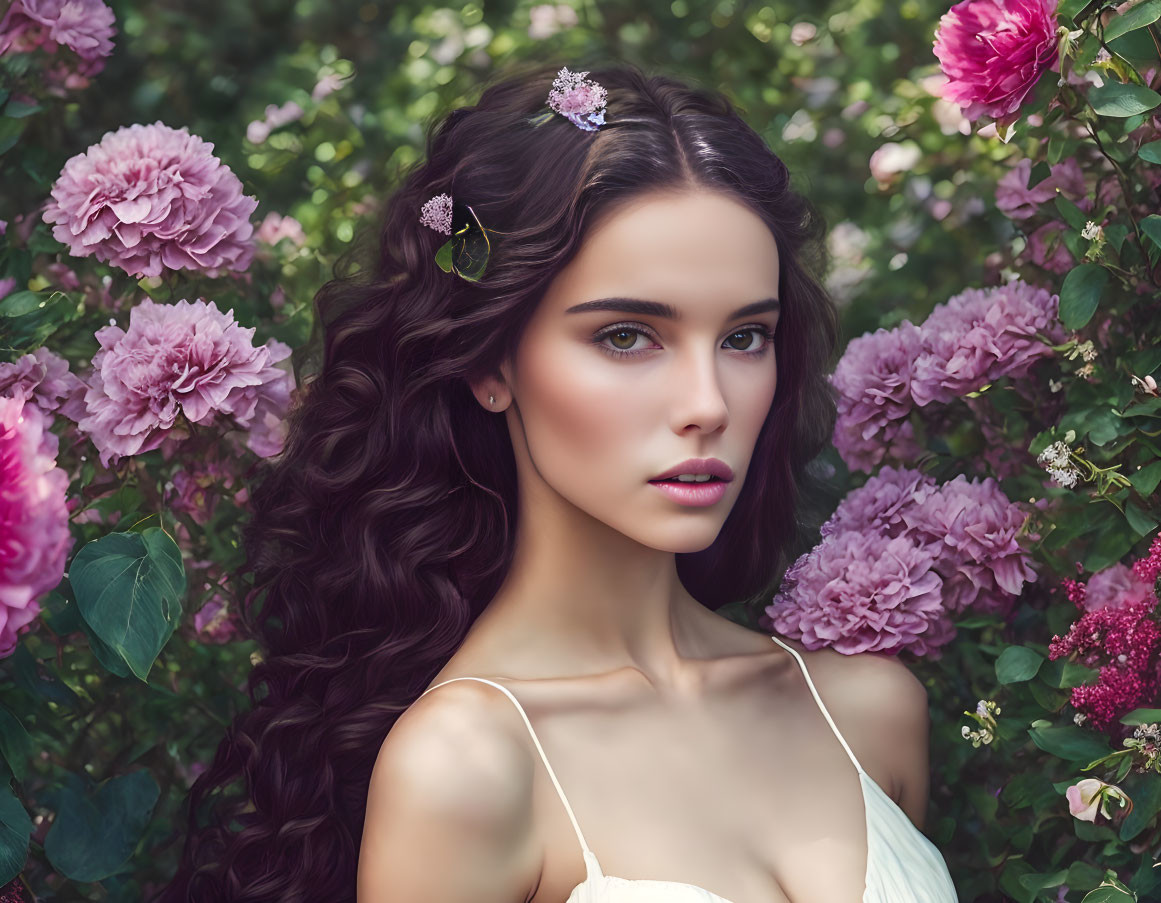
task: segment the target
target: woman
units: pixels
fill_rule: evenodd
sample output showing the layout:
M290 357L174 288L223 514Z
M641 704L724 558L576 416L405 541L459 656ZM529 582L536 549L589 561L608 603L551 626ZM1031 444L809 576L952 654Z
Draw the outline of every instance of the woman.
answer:
M191 794L190 842L166 900L501 901L637 901L943 903L957 899L939 853L919 831L928 801L926 691L897 659L873 654L847 657L748 629L715 612L725 603L770 598L790 552L807 464L828 441L835 409L823 375L836 347L836 312L807 265L822 230L808 203L790 188L786 168L723 97L625 65L587 72L534 66L488 86L477 106L453 111L429 135L427 154L389 201L374 276L337 278L317 298L325 330L324 366L293 417L286 451L254 493L248 548L265 604L247 617L265 652L252 681L255 709L239 720ZM199 828L197 815L208 789L245 779L243 797L218 807L218 826Z

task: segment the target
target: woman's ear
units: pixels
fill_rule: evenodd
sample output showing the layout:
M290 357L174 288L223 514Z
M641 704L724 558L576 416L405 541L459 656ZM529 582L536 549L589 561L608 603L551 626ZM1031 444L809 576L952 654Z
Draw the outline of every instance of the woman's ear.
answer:
M498 373L470 381L469 383L472 393L483 408L488 411L497 412L503 411L511 401L511 394L502 376Z

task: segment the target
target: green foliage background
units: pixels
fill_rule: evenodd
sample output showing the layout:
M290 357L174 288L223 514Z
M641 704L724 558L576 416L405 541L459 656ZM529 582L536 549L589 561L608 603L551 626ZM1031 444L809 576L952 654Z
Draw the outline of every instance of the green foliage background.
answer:
M311 299L341 253L374 226L376 210L403 168L419 156L427 123L450 107L474 103L482 80L507 61L546 59L578 70L620 58L720 89L739 105L840 235L828 279L842 308L844 340L907 318L916 323L962 288L992 283L1009 261L1015 230L993 205L995 181L1022 146L962 133L939 117L926 80L939 71L930 47L944 0L750 0L638 0L634 3L574 0L577 24L541 38L529 35L532 2L351 3L346 0L207 0L197 3L111 0L118 21L114 53L91 87L66 100L45 97L32 113L7 111L0 134L0 218L12 222L41 206L65 162L120 126L159 121L205 138L259 201L255 225L271 210L294 217L305 226L306 245L254 263L248 287L221 279L207 296L259 334L300 348L312 332ZM75 600L56 592L46 600L44 624L0 664L2 748L32 819L32 847L23 877L43 901L138 900L172 874L181 840L180 805L198 764L209 760L233 714L242 707L252 644L207 645L175 637L162 650L143 684L97 642L85 642ZM1008 776L960 738L961 712L998 687L994 661L1004 647L986 617L946 661L915 666L929 688L933 718L930 834L947 858L962 900L1054 900L1061 881L1084 890L1100 884L1102 870L1080 859L1125 849L1110 828L1075 822L1053 784L1076 774L1027 772L996 795ZM85 542L103 537L111 527L157 539L151 528L172 526L146 484L129 473L115 492L94 501L109 522L78 525ZM7 246L3 263L22 288L41 289L44 263L59 259L79 268L40 222L24 247ZM97 347L82 304L63 310L51 345L72 360L90 360ZM236 512L218 517L204 532L216 561L226 570L239 564ZM247 124L288 100L301 104L306 114L257 144L246 140ZM869 158L887 142L917 151L915 164L881 182L870 175ZM1074 673L1042 669L1033 694L1042 707L1060 706ZM108 275L114 296L140 288L118 270L89 261L86 272ZM348 78L343 87L316 103L310 99L313 85L327 73ZM185 296L186 280L139 286L166 301ZM60 875L64 849L80 844L95 853ZM1137 891L1161 894L1142 860ZM20 817L0 798L0 823L19 830ZM188 621L204 588L191 584L183 601ZM1047 628L1063 633L1070 612L1048 612ZM1154 780L1138 805L1161 809ZM845 490L845 470L834 456L837 496ZM277 315L269 299L278 287L288 299ZM9 340L0 354L11 360L21 342ZM10 61L3 77L17 82L20 66Z

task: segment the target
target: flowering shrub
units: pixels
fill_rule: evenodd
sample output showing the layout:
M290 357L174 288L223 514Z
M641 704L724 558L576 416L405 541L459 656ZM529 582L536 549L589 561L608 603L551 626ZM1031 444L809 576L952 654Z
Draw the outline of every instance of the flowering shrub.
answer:
M378 4L296 4L294 14L271 17L261 4L168 5L92 0L13 0L0 20L0 561L0 891L45 900L145 900L173 873L183 797L237 709L253 659L228 590L253 467L279 452L305 362L293 359L315 326L309 299L391 187L391 176L419 158L419 126L437 107L473 101L491 51L515 56L558 40L573 60L581 48L681 60L683 73L730 88L826 210L843 211L828 240L834 263L826 278L851 339L832 376L840 416L823 466L840 496L771 599L723 614L848 654L898 655L926 684L932 712L932 837L947 857L961 900L1069 903L1161 898L1161 714L1158 624L1161 318L1161 22L1158 3L1004 0L718 4L710 15L684 15L682 3L599 18L566 3L444 9L409 3ZM576 71L554 99L581 127L599 124L605 101ZM398 41L398 53L383 53L366 31Z

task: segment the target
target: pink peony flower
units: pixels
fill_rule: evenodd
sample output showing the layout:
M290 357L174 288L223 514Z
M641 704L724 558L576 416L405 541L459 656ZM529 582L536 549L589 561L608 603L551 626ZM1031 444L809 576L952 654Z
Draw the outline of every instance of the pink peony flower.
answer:
M580 128L589 131L596 131L600 125L604 124L605 106L607 95L606 89L594 81L585 78L589 71L572 72L566 67L559 71L552 85L547 101L551 109L567 118Z
M95 334L101 345L93 360L94 371L85 398L87 414L78 425L94 441L104 466L122 456L135 455L157 448L167 439L185 438L185 430L176 422L179 412L191 423L210 423L220 415L231 418L240 428L247 429L257 420L257 445L265 450L271 443L269 417L277 417L289 399L292 376L272 364L290 355L290 347L274 339L258 348L250 343L256 329L240 327L231 316L200 299L191 304L184 299L175 304L157 304L147 298L131 310L129 331L113 325L104 327Z
M258 204L257 199L242 195L242 184L232 171L211 154L213 146L184 129L172 129L159 121L151 125L131 125L106 134L100 142L68 160L51 191L53 197L42 216L45 222L54 224L53 237L68 245L73 256L94 255L136 277L161 275L163 268L196 270L215 278L226 270L243 271L249 266L253 253L252 226L248 218Z
M1056 17L1057 0L961 0L942 16L934 39L934 52L948 81L940 88L942 97L958 104L968 119L974 121L986 115L1006 127L1018 117L1018 111L1045 71L1053 69L1057 61Z
M39 48L53 55L62 44L77 54L81 62L77 75L90 78L103 70L106 58L112 53L115 17L113 11L101 0L15 0L0 21L0 55L10 52L27 53Z
M776 631L799 639L811 650L827 645L845 654L873 651L894 654L905 650L937 658L936 650L954 637L955 630L941 600L942 580L934 569L935 559L925 548L904 535L892 539L874 532L847 530L829 537L796 562L785 574L783 588L764 611Z
M1006 375L1021 379L1039 358L1054 354L1048 345L1036 337L1039 332L1058 344L1064 341L1064 331L1057 317L1058 295L1017 280L1006 284L986 289L969 288L935 308L923 324L923 347L915 358L910 387L915 402L921 406L934 402L944 403Z
M1157 600L1153 593L1152 583L1142 579L1132 568L1118 562L1096 573L1088 580L1082 606L1087 612L1105 608L1121 609L1132 603L1146 602L1155 605Z
M12 363L0 362L0 395L13 396L19 391L43 413L59 412L68 419L77 422L86 414L83 399L85 384L70 371L67 360L42 346Z
M900 431L914 405L911 389L912 366L921 344L921 331L907 320L894 329L883 329L855 338L849 343L829 381L837 391L838 413L833 438L836 449L850 468L869 471L882 460L887 451L886 446Z
M27 402L22 387L14 395L0 397L0 657L10 655L15 648L19 631L33 621L40 610L38 597L54 589L64 576L65 563L72 546L65 495L68 487L68 475L54 463L60 440L47 429L45 416L34 405Z
M1008 217L1014 219L1026 219L1038 213L1040 205L1053 200L1058 191L1069 200L1078 201L1086 195L1084 175L1074 157L1070 157L1052 168L1050 175L1031 188L1028 183L1031 176L1032 162L1029 158L1022 159L998 181L996 192L996 206Z
M825 537L847 530L857 530L878 532L892 538L901 535L909 528L900 513L920 503L939 488L936 480L920 471L904 467L884 466L861 486L848 493L841 501L832 515L820 529L820 534Z
M935 568L944 579L943 600L949 611L958 612L968 608L1007 616L1026 583L1036 579L1031 560L1016 538L1026 519L1024 512L1007 498L993 478L970 480L961 474L918 499L914 504L901 510L898 517L927 545L936 558Z

